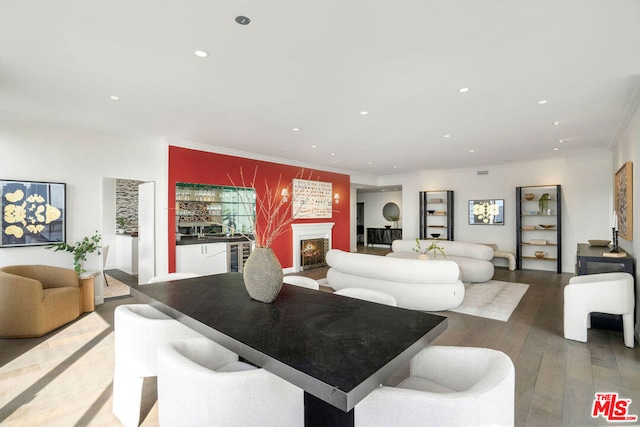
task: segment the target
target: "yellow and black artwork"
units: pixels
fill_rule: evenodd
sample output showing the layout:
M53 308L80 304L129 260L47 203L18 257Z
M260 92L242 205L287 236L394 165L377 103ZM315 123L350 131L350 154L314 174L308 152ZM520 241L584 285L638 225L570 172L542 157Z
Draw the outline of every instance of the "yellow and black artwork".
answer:
M491 199L487 200L469 200L469 225L504 225L504 199Z
M0 180L0 203L2 211L0 247L13 247L18 246L41 245L64 242L65 234L65 183L47 183L24 181L10 181Z

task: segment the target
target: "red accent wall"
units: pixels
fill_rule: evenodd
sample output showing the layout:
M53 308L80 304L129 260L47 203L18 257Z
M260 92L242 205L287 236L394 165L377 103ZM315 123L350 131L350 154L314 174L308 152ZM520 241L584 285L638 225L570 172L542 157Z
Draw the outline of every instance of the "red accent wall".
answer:
M238 157L172 146L169 146L168 165L168 262L169 271L174 272L176 268L175 245L175 183L182 182L228 186L234 184L240 187L242 180L240 174L242 169L247 186L252 179L257 166L257 173L255 187L259 197L263 193L266 181L271 188L275 188L280 180L281 186L285 186L295 178L309 179L332 183L333 193L340 194L340 203L334 206L333 218L295 220L294 223L307 223L334 222L332 240L333 248L350 251L350 176L313 169L304 169L304 174L300 177L300 167ZM292 268L292 232L290 228L275 240L272 247L283 268Z

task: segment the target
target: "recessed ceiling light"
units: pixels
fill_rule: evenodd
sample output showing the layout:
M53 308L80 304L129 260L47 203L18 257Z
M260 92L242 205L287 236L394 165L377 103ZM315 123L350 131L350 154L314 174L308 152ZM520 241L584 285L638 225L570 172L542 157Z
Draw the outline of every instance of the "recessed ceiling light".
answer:
M470 88L467 87L463 87L457 90L459 91L457 92L461 93L465 93L470 91Z
M396 169L397 167L397 165L394 165L393 168Z
M301 130L298 128L293 128L293 130L292 128L293 132L298 132Z
M373 163L372 162L368 162L368 165L372 165Z
M565 140L563 139L559 139L560 144L561 143L565 142Z
M317 145L312 145L311 148L317 148Z
M450 134L446 134L442 137L446 138L450 138L452 136Z
M116 101L120 99L119 96L113 95L112 96L111 94L110 99Z
M474 153L475 151L476 150L473 149L469 150L469 153Z
M201 50L195 50L194 53L197 56L201 58L205 58L206 57L209 55L207 51Z
M545 99L541 100L540 101L539 99L538 104L543 105L547 103L548 101Z
M557 126L561 124L561 121L555 121L554 120L553 125Z
M557 148L554 148L554 151L559 151L559 148L555 147Z
M234 21L241 25L247 25L251 22L249 18L245 16L237 16Z
M337 153L333 152L332 151L331 156L335 156L336 154Z
M370 113L367 111L362 111L361 110L360 115L367 115Z

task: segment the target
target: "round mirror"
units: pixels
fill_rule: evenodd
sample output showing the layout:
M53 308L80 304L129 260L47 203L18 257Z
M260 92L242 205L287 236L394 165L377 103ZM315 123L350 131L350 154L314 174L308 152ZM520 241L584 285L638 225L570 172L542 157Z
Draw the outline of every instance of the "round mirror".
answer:
M400 210L397 204L392 202L388 202L390 203L385 204L383 208L383 215L386 220L391 221L398 221L400 218Z

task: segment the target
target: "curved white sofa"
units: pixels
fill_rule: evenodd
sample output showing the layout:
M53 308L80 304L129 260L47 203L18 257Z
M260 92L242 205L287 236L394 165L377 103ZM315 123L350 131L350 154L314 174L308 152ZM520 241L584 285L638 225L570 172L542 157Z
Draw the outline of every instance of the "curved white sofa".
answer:
M425 261L414 259L406 259L345 252L333 249L326 254L326 262L330 267L327 273L327 279L329 286L336 290L347 288L363 288L377 290L391 295L396 299L398 307L427 311L438 311L447 310L457 307L463 300L465 291L464 284L459 280L460 273L458 265L454 261L444 260Z
M446 259L438 252L435 260L444 259L456 262L460 266L461 280L466 283L475 282L486 282L492 278L494 273L494 266L491 260L494 256L494 252L492 248L482 244L443 240L436 240L437 244L445 251ZM392 252L386 255L390 257L417 259L418 254L413 251L416 246L415 240L395 240L392 244ZM422 249L429 247L435 240L420 240ZM428 255L432 258L432 251Z

